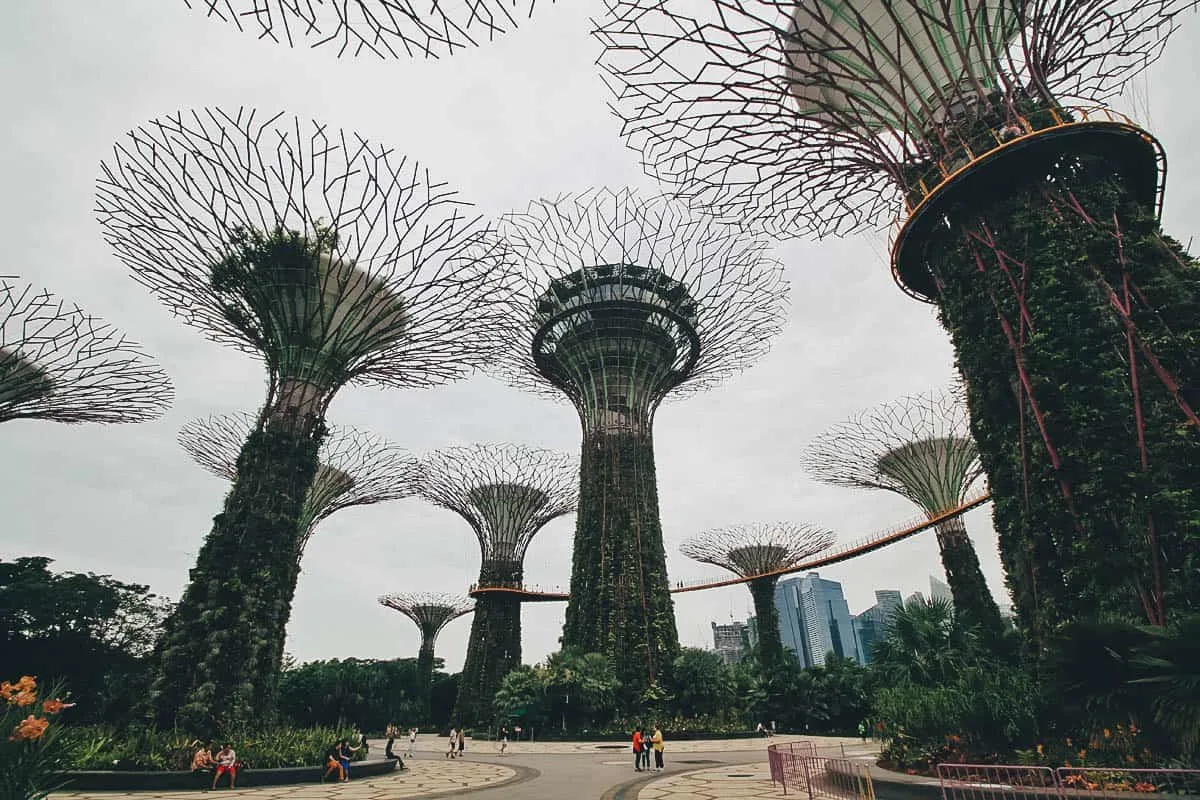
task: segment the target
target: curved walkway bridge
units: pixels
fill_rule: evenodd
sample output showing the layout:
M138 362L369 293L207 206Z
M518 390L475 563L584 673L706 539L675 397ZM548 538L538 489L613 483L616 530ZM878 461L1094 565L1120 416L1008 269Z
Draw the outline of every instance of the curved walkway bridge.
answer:
M990 491L984 490L966 499L957 507L934 517L925 517L876 532L807 561L777 571L744 577L708 578L677 582L669 589L673 593L693 592L745 583L764 577L777 577L811 570L845 561L883 548L935 527L942 523L958 517L991 500ZM523 602L555 602L569 600L569 594L556 588L552 591L534 585L506 583L502 584L472 585L468 593L473 597L489 594L515 595Z

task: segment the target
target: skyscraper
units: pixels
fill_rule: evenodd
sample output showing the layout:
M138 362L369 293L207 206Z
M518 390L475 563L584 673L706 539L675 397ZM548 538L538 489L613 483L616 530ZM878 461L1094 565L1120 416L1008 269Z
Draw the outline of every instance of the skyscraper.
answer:
M840 583L820 578L818 573L812 572L805 575L781 580L776 589L775 599L779 614L780 631L784 646L792 650L802 666L807 667L824 665L827 653L831 651L841 657L860 658L848 607Z
M749 624L731 620L728 624L720 625L715 622L711 622L713 637L714 649L727 665L731 665L740 661L744 652L750 648Z
M949 585L932 575L929 576L930 592L930 599L933 601L943 601L953 604L953 597Z
M870 663L874 642L881 638L896 611L902 604L902 594L896 590L875 590L876 604L854 617L852 622L857 643L860 663L866 664Z

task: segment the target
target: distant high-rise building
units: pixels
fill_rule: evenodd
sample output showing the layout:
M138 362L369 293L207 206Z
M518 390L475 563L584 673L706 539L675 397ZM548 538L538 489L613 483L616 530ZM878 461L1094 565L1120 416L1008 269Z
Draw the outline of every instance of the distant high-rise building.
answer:
M714 645L714 649L727 665L731 665L740 661L743 655L750 648L750 628L749 623L734 621L720 626L715 622L711 622Z
M819 666L825 663L826 654L831 651L842 657L860 658L848 607L840 583L820 578L817 572L781 580L776 588L775 598L779 616L780 631L784 646L791 649L804 667Z
M905 600L906 603L911 603L916 602L925 603L925 597L923 593L918 590L907 597Z
M943 601L953 604L953 597L949 585L932 575L929 576L930 592L930 598L934 601Z
M903 602L901 593L896 590L875 590L876 604L854 617L852 621L858 648L860 663L870 664L874 643L882 638L890 621Z

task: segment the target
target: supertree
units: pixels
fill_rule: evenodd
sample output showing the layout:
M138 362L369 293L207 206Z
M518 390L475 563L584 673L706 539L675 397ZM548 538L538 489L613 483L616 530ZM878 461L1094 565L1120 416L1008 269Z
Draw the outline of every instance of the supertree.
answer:
M0 275L0 422L18 419L39 419L70 423L127 423L147 421L159 417L173 399L173 388L166 374L143 353L139 346L110 325L47 292L15 282L14 278Z
M813 525L780 522L776 523L758 523L711 529L683 542L679 551L692 559L722 567L746 579L754 602L758 639L756 652L763 675L772 675L783 660L784 653L774 592L781 572L827 549L834 543L835 535L830 531Z
M473 603L469 598L447 594L426 592L422 593L400 593L385 595L378 598L380 604L404 614L418 626L421 636L421 642L417 663L417 683L421 694L419 700L424 718L428 720L431 714L430 695L434 662L434 650L437 637L444 627L452 621L472 611Z
M931 520L962 505L970 489L983 474L978 450L970 434L968 415L964 403L952 392L934 392L906 398L859 414L829 429L814 440L802 457L807 471L817 480L840 486L890 491L913 501ZM961 516L938 524L935 529L944 570L957 609L996 634L1003 626L997 605L986 584L977 555Z
M1166 167L1160 146L1148 132L1101 105L1157 57L1189 0L1022 0L1016 3L895 0L717 0L699 5L665 0L613 0L598 33L605 44L604 64L632 145L641 149L648 168L693 201L782 234L844 234L899 217L902 221L891 251L893 274L905 292L936 304L966 384L972 429L995 500L995 518L1019 620L1035 636L1057 621L1104 612L1139 615L1161 625L1169 607L1184 611L1200 607L1200 497L1193 474L1200 457L1200 331L1200 270L1176 242L1162 235L1158 219Z
M300 534L297 540L293 566L283 593L288 598L284 618L290 617L290 602L298 583L304 549L319 523L337 511L351 506L372 504L411 496L420 478L416 461L403 450L372 434L349 428L330 426L318 452L319 465L303 501L298 522ZM258 422L251 414L235 414L194 420L180 430L178 441L194 460L210 472L232 482L237 480L237 462L240 451ZM279 638L272 668L278 670L282 666L284 640Z
M234 484L200 552L188 587L160 642L160 674L150 695L159 717L212 727L219 712L222 724L258 717L270 707L278 672L274 665L283 641L305 501L318 470L326 407L346 383L422 387L457 379L489 356L488 343L508 280L502 268L486 259L488 246L463 200L411 160L353 134L284 116L208 109L161 118L136 129L118 143L98 182L98 211L106 239L138 280L181 317L216 340L265 360L268 368L268 397L237 459Z
M183 0L186 6L263 39L292 46L305 41L312 47L327 46L337 48L337 55L370 55L381 58L439 58L479 45L518 28L523 18L530 18L537 0L437 0L416 4L408 0Z
M419 494L428 501L459 514L468 522L480 543L482 555L478 588L516 589L522 585L525 553L535 534L550 521L576 510L578 495L578 463L565 454L513 445L477 445L447 448L422 458ZM521 663L521 597L511 590L478 594L464 668L460 680L454 718L472 724L490 721L492 698L506 674Z
M532 203L526 212L506 215L499 228L513 255L526 266L526 288L512 296L511 318L525 324L499 362L501 372L515 385L571 400L582 423L581 484L570 593L563 639L563 646L609 656L623 685L632 693L655 683L679 649L665 566L652 437L653 417L662 400L707 389L764 355L783 318L787 290L780 265L765 256L766 241L744 236L660 197L643 198L628 190L601 189Z
M300 520L301 535L297 542L296 559L299 565L305 547L319 523L339 510L353 506L374 504L413 496L420 481L420 471L417 461L404 450L373 434L348 427L329 426L318 453L319 466L304 500ZM237 459L242 446L256 426L257 420L251 414L231 414L197 419L185 425L178 434L179 443L197 463L216 476L232 481L237 478Z

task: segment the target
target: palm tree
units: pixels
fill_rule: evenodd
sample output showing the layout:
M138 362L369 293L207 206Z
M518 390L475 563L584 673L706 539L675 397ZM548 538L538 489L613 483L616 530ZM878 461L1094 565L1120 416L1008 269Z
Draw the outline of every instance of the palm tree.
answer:
M918 597L910 600L898 609L886 627L884 635L874 646L872 665L890 685L909 684L925 686L938 686L953 682L963 669L977 661L982 652L976 629L956 615L953 604L943 599L926 600Z

